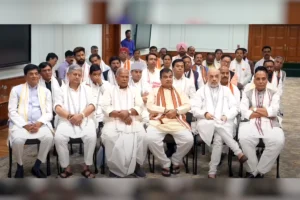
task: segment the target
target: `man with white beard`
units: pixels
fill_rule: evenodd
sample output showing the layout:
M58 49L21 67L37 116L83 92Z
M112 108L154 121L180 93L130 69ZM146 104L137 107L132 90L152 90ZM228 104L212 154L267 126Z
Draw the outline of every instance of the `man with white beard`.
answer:
M201 88L197 91L192 103L192 109L193 116L197 118L197 131L199 132L200 136L207 145L210 146L213 138L213 145L211 157L210 168L208 175L209 178L216 178L217 168L218 164L219 164L222 152L223 142L230 148L238 158L240 163L244 163L247 159L247 158L242 152L237 142L233 138L233 123L235 118L238 113L236 101L229 88L225 86L220 85L220 71L216 69L212 68L208 72L208 84Z
M110 172L110 177L123 177L134 174L139 177L145 177L146 175L141 168L145 159L147 147L145 139L146 133L142 123L137 118L141 113L143 102L141 95L135 88L128 86L129 76L129 72L127 69L121 68L117 70L116 77L117 85L112 86L110 90L105 91L101 105L105 115L103 128L101 137L106 150L107 165Z

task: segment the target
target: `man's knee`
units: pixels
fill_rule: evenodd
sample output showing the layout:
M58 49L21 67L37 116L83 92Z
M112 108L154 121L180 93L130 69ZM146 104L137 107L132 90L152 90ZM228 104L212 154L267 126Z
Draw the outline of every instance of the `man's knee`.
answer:
M54 140L55 144L60 143L68 143L69 139L70 138L68 138L63 135L59 133L56 133L54 137Z
M24 145L26 141L26 139L20 138L15 138L12 143L12 146L24 146Z
M54 138L52 134L48 134L44 136L41 140L42 141L44 141L48 143L48 142L51 143L53 142Z

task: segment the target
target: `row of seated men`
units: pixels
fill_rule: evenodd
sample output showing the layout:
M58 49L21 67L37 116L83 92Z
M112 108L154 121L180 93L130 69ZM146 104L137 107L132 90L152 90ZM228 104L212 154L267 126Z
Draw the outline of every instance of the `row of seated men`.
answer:
M78 65L71 65L68 70L66 84L58 79L53 78L51 66L47 63L41 63L38 67L29 63L24 69L26 83L13 88L10 95L9 106L9 139L18 163L15 177L19 178L24 176L22 159L24 144L27 139L38 138L41 142L37 160L32 168L32 173L38 177L46 177L40 168L54 142L59 158L59 163L64 170L59 176L63 178L70 177L72 172L69 162L68 142L70 138L82 138L84 145L84 165L82 175L87 178L94 178L95 174L91 172L89 167L93 162L93 154L96 143L96 129L98 122L104 122L101 138L106 149L106 158L111 177L122 177L132 174L142 177L146 177L142 167L148 148L160 162L163 176L168 176L179 173L182 159L190 150L193 144L192 129L186 121L186 113L190 112L198 120L194 124L194 133L199 133L201 137L208 146L212 146L212 153L208 177L215 178L222 151L223 141L233 151L241 163L246 163L246 168L249 177L259 177L270 171L276 159L284 145L284 134L277 119L279 111L280 99L284 78L282 69L274 72L274 61L265 61L263 67L257 67L252 83L247 84L251 80L243 81L235 72L241 75L245 70L242 65L238 64L230 71L231 56L223 56L220 69L201 70L206 75L201 75L203 84L196 90L196 81L184 75L197 72L191 66L190 58L177 59L172 62L172 69L166 67L160 70L156 69L157 55L149 53L146 58L147 66L137 63L132 64L130 69L121 66L120 60L117 56L110 59L110 69L102 74L100 66L96 64L90 65L88 79L84 75L86 70ZM176 152L169 159L164 152L163 141L166 134L172 134L177 145ZM233 138L236 116L240 111L246 122L240 124L239 145ZM261 137L267 146L260 160L256 157L256 147ZM235 84L245 86L241 101L239 89L232 83L237 75ZM283 60L278 56L276 63L282 64ZM190 72L186 74L186 68L191 68ZM147 130L143 127L147 123ZM236 54L241 50L237 49ZM277 80L276 84L272 83Z

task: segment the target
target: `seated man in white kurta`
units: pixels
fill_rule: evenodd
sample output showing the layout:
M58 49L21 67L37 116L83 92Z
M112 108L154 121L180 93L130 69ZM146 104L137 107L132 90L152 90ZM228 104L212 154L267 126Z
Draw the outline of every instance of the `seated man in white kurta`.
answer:
M95 109L95 99L93 96L91 88L85 84L81 83L82 75L82 70L80 66L76 65L70 65L67 75L69 82L63 90L63 92L55 92L55 100L54 109L57 115L59 116L58 123L54 139L56 148L59 158L60 165L64 169L60 176L62 178L66 178L72 175L71 168L69 164L69 156L68 143L71 138L81 138L84 144L84 161L85 163L82 175L87 178L93 178L96 176L90 171L89 166L93 164L93 155L96 143L96 131L93 113Z
M25 66L24 71L26 83L13 87L11 91L8 108L9 114L9 136L8 138L14 154L17 160L17 170L14 178L24 178L23 162L22 161L24 145L27 139L36 139L40 140L40 147L37 159L34 166L31 171L33 175L39 178L44 178L48 177L40 170L40 165L45 162L48 153L53 143L53 131L51 121L53 116L52 111L52 103L50 91L44 87L39 86L39 77L38 66L31 64Z
M279 93L270 88L267 87L268 79L268 70L264 67L257 67L255 71L254 80L254 86L249 88L243 92L240 109L241 109L242 117L250 121L240 123L239 130L239 141L245 154L249 159L246 166L246 170L248 173L248 177L261 177L271 170L277 158L284 146L285 138L283 130L280 127L277 117L277 113L279 109L280 101ZM261 137L265 145L265 149L259 161L258 160L256 154L256 147Z
M140 115L143 105L143 101L139 92L134 88L128 86L129 76L129 71L123 68L117 69L116 80L119 86L112 86L110 90L105 91L101 105L105 115L103 128L101 137L106 150L107 165L110 172L109 177L123 177L134 174L139 177L145 177L146 175L141 168L146 155L147 146L144 139L146 134L142 123L136 118Z
M242 152L237 142L233 138L233 122L235 118L238 113L236 101L229 88L224 86L220 85L220 71L216 69L212 68L208 70L208 84L198 90L192 102L192 111L193 115L197 118L197 131L199 132L200 136L207 145L210 146L213 138L212 152L211 157L210 168L208 174L208 178L216 178L217 168L221 158L223 142L225 142L228 147L231 148L234 153L238 158L241 163L245 162L247 158Z
M93 95L95 98L96 96L96 103L95 116L97 124L98 125L99 123L103 123L103 121L104 115L100 104L103 97L103 95L105 91L110 89L111 85L108 81L103 80L101 75L102 73L100 66L96 64L92 64L90 68L90 75L91 83L90 85L92 89Z
M143 79L141 79L142 77L142 73L143 71L146 67L147 66L140 62L136 62L131 65L131 71L130 69L131 77L129 82L129 86L136 88L141 96L143 100L144 104L141 115L141 121L147 126L149 122L149 113L147 110L146 105L148 96L152 89L151 85Z
M153 89L151 93L149 94L147 102L147 108L150 113L150 119L149 126L147 129L147 140L150 150L159 161L162 166L162 175L168 177L172 174L180 174L180 166L182 159L190 150L193 144L193 136L191 132L189 124L185 121L185 115L191 109L189 98L179 89L175 89L173 86L173 71L167 68L165 68L160 71L161 87ZM177 146L176 152L171 157L171 159L168 158L164 150L163 143L164 137L168 134L172 134ZM173 166L173 172L170 171L171 163Z

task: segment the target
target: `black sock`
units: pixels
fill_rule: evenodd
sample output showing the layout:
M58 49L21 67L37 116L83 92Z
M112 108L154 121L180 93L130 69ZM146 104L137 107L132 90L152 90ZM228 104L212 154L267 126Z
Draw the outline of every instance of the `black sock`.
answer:
M38 159L37 159L34 165L35 170L36 169L40 169L41 161Z
M19 165L17 162L17 171L23 171L23 165Z

